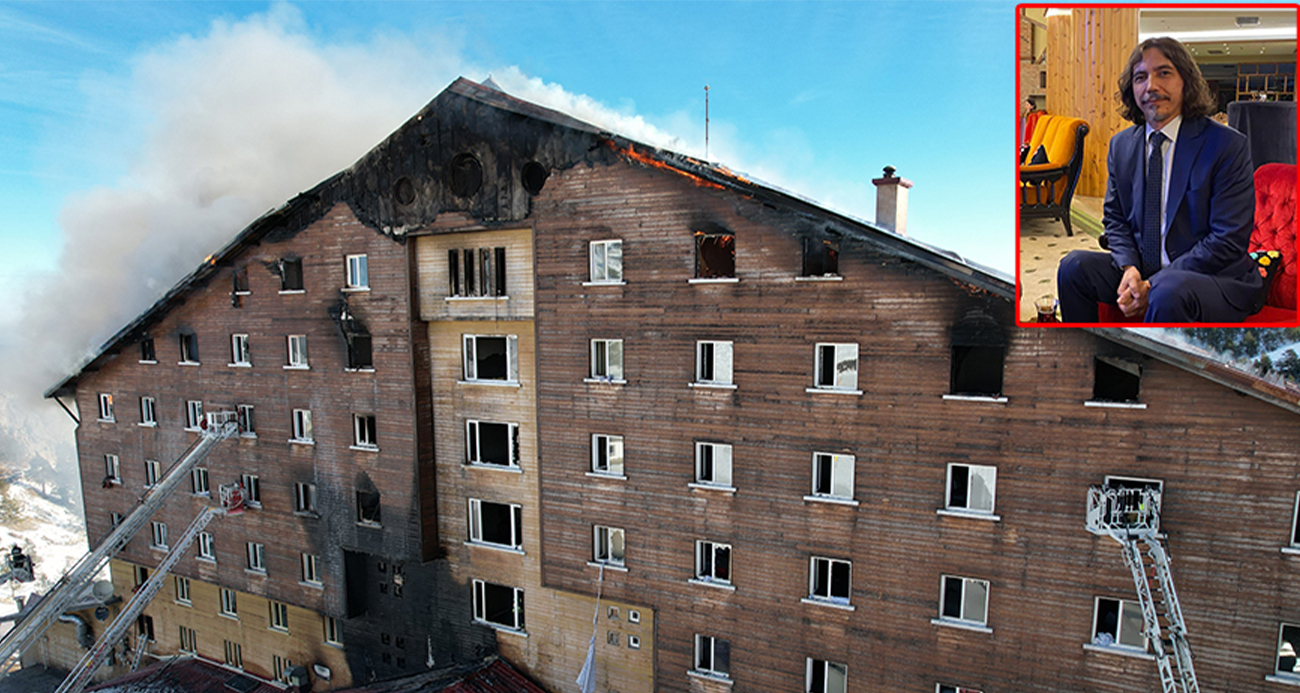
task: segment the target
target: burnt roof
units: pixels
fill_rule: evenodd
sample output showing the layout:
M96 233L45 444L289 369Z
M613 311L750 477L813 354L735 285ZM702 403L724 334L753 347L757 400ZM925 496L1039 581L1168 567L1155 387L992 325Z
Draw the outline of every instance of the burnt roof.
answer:
M442 668L408 677L341 690L335 693L546 693L545 689L530 680L504 660L493 656L480 663Z

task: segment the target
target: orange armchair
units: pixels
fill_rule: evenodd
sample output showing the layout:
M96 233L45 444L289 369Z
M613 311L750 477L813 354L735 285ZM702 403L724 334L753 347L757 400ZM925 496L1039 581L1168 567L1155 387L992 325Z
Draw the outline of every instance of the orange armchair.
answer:
M1089 125L1082 119L1063 116L1047 115L1038 119L1020 167L1019 213L1022 220L1029 218L1049 218L1062 222L1068 235L1072 235L1070 206L1081 169L1084 140L1089 131ZM1048 160L1043 163L1033 163L1033 159L1040 147Z

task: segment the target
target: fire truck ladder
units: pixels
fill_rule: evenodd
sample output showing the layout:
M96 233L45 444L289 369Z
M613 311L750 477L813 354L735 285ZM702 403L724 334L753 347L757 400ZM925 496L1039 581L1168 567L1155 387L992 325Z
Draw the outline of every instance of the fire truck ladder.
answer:
M1125 562L1132 574L1143 616L1143 632L1155 655L1164 693L1199 693L1184 621L1170 570L1170 559L1159 535L1161 492L1153 487L1112 487L1103 485L1090 487L1088 496L1087 529L1094 534L1111 537L1121 544Z
M206 426L198 438L167 471L157 484L140 497L135 508L92 550L81 557L78 561L0 641L0 678L10 670L5 664L17 653L38 637L72 604L81 598L84 590L114 555L124 548L137 531L145 525L171 494L189 475L194 466L206 458L215 445L238 433L235 412L216 412L207 414Z

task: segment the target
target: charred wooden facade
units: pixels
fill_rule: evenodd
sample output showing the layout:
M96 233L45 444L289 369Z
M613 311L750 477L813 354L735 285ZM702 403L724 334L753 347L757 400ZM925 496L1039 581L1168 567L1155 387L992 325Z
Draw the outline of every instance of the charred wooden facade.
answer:
M1135 331L1015 329L1010 281L959 258L754 183L716 166L643 146L461 79L356 165L261 220L106 346L103 353L51 394L75 391L83 419L78 434L91 536L100 536L143 486L143 459L172 460L193 435L181 430L188 400L213 408L253 403L257 435L220 448L208 465L213 485L257 473L263 507L220 522L217 562L185 561L180 575L341 620L343 649L320 649L318 632L295 644L293 663L336 662L356 681L422 667L495 649L553 691L573 691L596 617L598 691L1147 691L1159 686L1155 665L1121 622L1134 588L1116 545L1084 531L1086 489L1111 477L1163 485L1165 530L1203 688L1262 691L1296 679L1280 654L1286 625L1300 638L1299 571L1300 407L1296 394L1234 374ZM368 256L370 291L347 291L350 255ZM250 334L252 368L223 362L234 333ZM178 498L162 519L179 530L206 499ZM284 369L291 335L306 335L310 370ZM295 483L316 482L319 517L295 511ZM141 396L157 397L158 427L140 427L130 413ZM300 552L321 555L321 586L300 584ZM295 409L311 410L314 445L291 441ZM302 259L303 293L283 293L284 259ZM181 334L198 334L202 366L178 365ZM245 543L266 541L266 576L246 571ZM105 454L120 456L122 485L102 486ZM373 368L348 366L360 336L373 347ZM189 612L167 604L161 649ZM121 559L146 566L155 555L142 536ZM112 394L118 421L94 421L100 393ZM153 338L157 364L139 364L140 340ZM246 267L249 294L232 297L230 288Z

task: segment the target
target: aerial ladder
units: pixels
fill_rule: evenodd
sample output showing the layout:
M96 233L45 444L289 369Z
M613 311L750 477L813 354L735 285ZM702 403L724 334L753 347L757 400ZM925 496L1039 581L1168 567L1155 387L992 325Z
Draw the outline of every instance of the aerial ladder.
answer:
M1155 487L1117 487L1104 485L1089 487L1086 528L1094 534L1111 537L1121 545L1125 562L1132 574L1143 616L1143 633L1155 656L1164 693L1199 693L1185 625L1170 569L1170 559L1159 533L1161 491Z
M41 635L67 608L79 600L87 587L107 564L152 517L168 498L186 479L194 467L206 458L218 443L239 433L235 412L215 412L208 414L199 436L153 487L146 490L132 511L125 516L96 547L81 557L56 584L23 615L13 629L0 640L0 678L7 673L9 660ZM196 523L206 516L205 525L211 518L210 510L200 514ZM154 573L160 580L163 573Z

